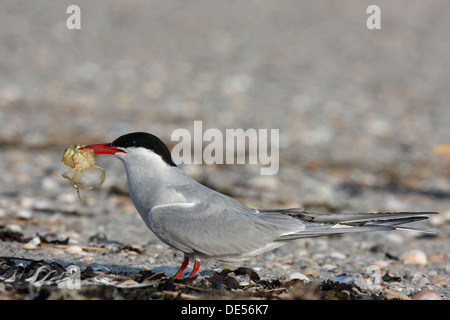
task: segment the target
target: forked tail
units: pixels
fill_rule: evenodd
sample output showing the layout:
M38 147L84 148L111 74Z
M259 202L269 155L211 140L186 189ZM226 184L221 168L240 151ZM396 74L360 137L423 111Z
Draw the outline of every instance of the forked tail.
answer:
M358 232L380 231L393 230L407 230L430 233L435 232L421 229L404 227L403 224L428 219L428 215L437 214L437 212L393 212L371 213L336 213L330 214L312 213L297 209L261 210L257 210L264 215L269 215L275 213L288 215L294 218L301 220L305 225L304 229L292 233L281 235L277 240L281 241L302 238L322 236Z

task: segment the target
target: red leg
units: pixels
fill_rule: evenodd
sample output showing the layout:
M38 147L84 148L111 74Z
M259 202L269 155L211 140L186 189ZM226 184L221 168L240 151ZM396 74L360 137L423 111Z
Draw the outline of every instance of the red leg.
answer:
M198 270L200 266L200 262L201 261L195 260L193 269L189 277L193 277L196 273Z
M180 268L176 274L175 274L174 278L180 278L181 275L188 265L189 263L189 258L187 257L185 257L183 262Z

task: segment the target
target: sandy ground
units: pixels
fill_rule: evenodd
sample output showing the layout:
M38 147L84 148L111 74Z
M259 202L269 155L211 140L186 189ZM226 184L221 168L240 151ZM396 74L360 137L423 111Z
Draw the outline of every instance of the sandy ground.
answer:
M67 168L60 163L60 155L66 145L109 142L123 134L134 131L152 132L173 147L172 132L179 127L192 131L195 121L202 121L203 129L279 129L279 172L274 176L260 176L260 165L187 165L182 167L196 179L247 204L259 208L301 207L320 212L436 211L440 214L415 226L438 232L434 238L404 231L296 241L280 249L232 267L214 263L202 265L203 278L211 276L211 271L244 266L254 269L262 279L287 282L293 279L319 284L328 279L344 284L350 282L365 292L387 298L386 292L369 290L366 283L377 266L384 287L411 297L421 290L434 290L446 300L450 295L449 286L450 155L433 154L433 146L450 141L449 75L450 65L448 2L439 1L392 1L381 4L381 30L367 30L367 8L374 1L244 1L76 1L81 9L81 30L69 30L66 26L68 1L5 1L0 12L0 191L1 257L53 261L65 267L73 263L83 268L121 273L155 270L171 274L182 261L181 254L167 247L148 231L129 200L124 170L119 160L100 155L96 161L107 170L106 182L99 190L81 191L84 202L80 204L70 183L60 176ZM3 274L0 283L0 297L18 299L36 298L35 293L15 293L14 281L6 282L12 274ZM236 275L242 289L254 284L248 276ZM13 269L26 260L7 260ZM85 178L94 184L98 176L87 172ZM23 238L6 237L7 230ZM283 298L296 297L280 289ZM102 298L128 298L119 294ZM38 236L47 236L48 246ZM68 240L58 246L53 240ZM318 294L310 298L328 298Z

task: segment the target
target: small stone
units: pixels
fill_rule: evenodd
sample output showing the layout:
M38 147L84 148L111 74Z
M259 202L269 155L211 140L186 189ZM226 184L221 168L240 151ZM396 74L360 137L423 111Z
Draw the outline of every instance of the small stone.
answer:
M418 287L422 287L426 285L430 284L430 279L429 279L427 274L419 273L421 272L417 272L412 275L411 282L415 284Z
M11 232L21 233L23 232L23 228L20 226L16 224L10 224L5 226L5 229Z
M446 260L445 256L443 254L437 253L433 253L429 255L428 254L427 259L428 261L434 263L438 263L445 262Z
M338 270L339 267L337 265L331 264L325 264L322 266L322 270L323 269L326 271L334 271Z
M291 280L295 279L307 281L311 281L306 275L300 272L291 272L287 274L286 277L288 281Z
M440 226L445 224L449 222L450 220L450 210L446 210L448 211L440 212L439 214L433 215L430 216L429 220L432 226Z
M308 268L304 270L303 269L303 274L307 275L305 276L310 276L314 278L318 278L319 276L319 271L313 268Z
M444 268L444 270L446 274L450 274L450 263L447 263Z
M139 285L139 283L135 281L130 279L131 280L126 280L121 283L117 286L120 287L125 288L130 287L134 287Z
M246 280L238 280L239 286L244 287L248 286L249 284L250 286L250 282Z
M49 209L50 207L50 205L48 201L44 199L37 199L33 204L32 208L35 210L41 211L45 211Z
M13 212L14 217L21 219L25 219L27 220L32 218L33 216L33 214L31 210L25 209L18 209Z
M29 243L36 246L40 244L41 242L40 238L38 237L40 236L34 236L34 237L30 239L28 243Z
M343 276L338 276L336 277L330 278L331 281L346 284L352 284L356 281L355 280L353 277Z
M26 243L21 247L24 249L30 250L35 249L38 247L34 244L29 242L27 243Z
M213 272L212 274L211 270L208 270L206 269L199 272L199 274L200 276L209 277L213 276Z
M398 257L400 261L407 263L414 264L423 265L427 264L427 257L424 252L423 252L419 250L411 250L405 252Z
M346 255L342 253L338 252L333 252L329 254L330 257L334 259L341 260L346 259Z
M73 246L67 246L66 250L72 252L81 252L84 250L79 246L71 245Z
M382 260L376 260L375 262L374 260L374 265L378 266L380 269L384 269L388 267L390 263L388 261Z
M49 177L43 177L39 182L40 186L45 192L50 193L56 193L60 190L60 186L56 179Z
M400 245L404 242L404 240L403 236L399 233L388 233L383 235L384 239L385 237L385 242L388 243Z
M446 284L448 280L450 284L450 278L448 278L444 276L441 276L437 275L432 277L431 276L430 280L437 282L441 285L446 285Z
M81 260L79 261L91 263L92 262L96 261L96 258L92 256L86 256L79 259Z

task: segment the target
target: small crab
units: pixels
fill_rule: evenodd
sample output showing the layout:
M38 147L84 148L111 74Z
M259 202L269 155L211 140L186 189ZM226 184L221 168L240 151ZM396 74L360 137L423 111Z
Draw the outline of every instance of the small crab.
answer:
M98 183L97 188L101 186L105 179L105 170L101 167L95 164L94 153L93 149L85 149L83 145L77 145L73 146L70 146L65 149L63 153L61 161L66 165L72 168L72 169L63 173L62 176L72 182L77 191L78 197L81 203L81 198L80 194L79 189L88 190L94 187L87 187L80 184L80 176L82 172L90 168L93 168L101 171L101 175L99 185ZM68 175L75 171L75 173L72 178Z

